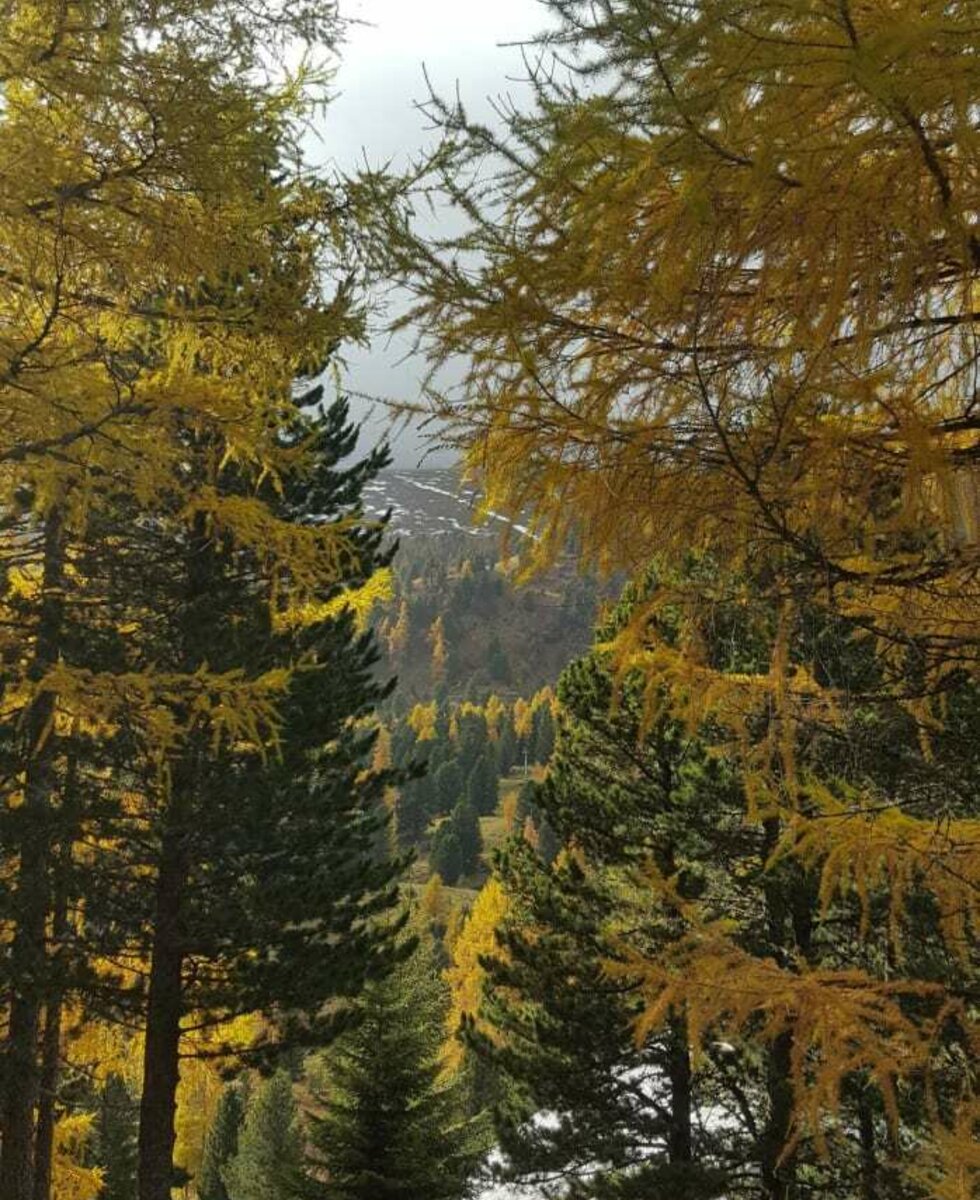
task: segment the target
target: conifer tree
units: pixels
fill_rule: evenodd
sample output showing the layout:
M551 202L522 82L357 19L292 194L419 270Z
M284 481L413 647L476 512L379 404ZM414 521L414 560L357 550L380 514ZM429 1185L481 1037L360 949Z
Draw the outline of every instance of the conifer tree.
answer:
M834 1131L792 1126L799 1083L792 1036L754 1041L743 1049L721 1023L699 1040L697 1070L689 1042L689 1007L679 996L638 1044L633 1031L646 1003L636 962L673 964L677 947L696 942L719 920L743 952L739 979L717 978L705 989L720 997L740 993L752 971L781 963L848 977L856 961L867 971L888 944L883 926L862 945L859 912L854 905L834 905L826 914L831 933L822 933L816 880L790 856L773 858L767 847L780 836L771 819L754 828L743 821L743 781L738 761L721 753L710 725L695 731L668 715L646 729L642 675L618 678L603 651L632 610L629 598L597 634L598 650L567 668L558 687L562 710L557 749L548 777L532 791L536 835L548 825L573 849L550 865L518 839L499 862L509 908L498 934L503 948L483 957L489 977L469 1039L490 1065L509 1080L499 1131L514 1174L525 1182L588 1172L594 1196L657 1192L691 1196L746 1195L785 1200L798 1194L803 1180L840 1198L903 1198L910 1193L883 1149L889 1139L883 1106L860 1069L844 1078ZM936 744L943 765L910 750L907 723L850 728L846 739L815 740L800 750L800 763L826 777L852 771L893 788L901 771L928 790L959 775L976 751L966 749L966 696L951 698L950 725L957 735ZM941 976L954 987L960 969L935 951L935 939L918 920L905 933L906 970L925 981ZM745 665L754 651L740 605L718 616L718 649ZM913 1087L899 1097L894 1113L911 1144L926 1145L927 1113ZM816 621L814 629L825 663L849 661L848 638ZM934 1087L951 1086L959 1033L948 1032L948 1077ZM565 1114L557 1125L527 1120L540 1109ZM698 1115L719 1109L730 1115L721 1125ZM652 890L636 883L644 878L663 881Z
M102 1189L99 1200L137 1200L137 1157L138 1101L123 1078L112 1072L102 1085L98 1098L91 1149L93 1161L102 1170Z
M489 815L495 812L498 805L498 779L496 757L488 748L475 762L467 780L466 798L479 815Z
M454 886L463 873L463 858L459 835L451 818L447 818L440 823L433 836L430 854L430 867L450 886Z
M487 1146L485 1126L469 1114L466 1084L461 1076L445 1077L441 1055L448 1000L427 932L422 934L415 952L384 980L369 984L358 1004L359 1025L341 1037L328 1053L325 1065L327 1085L318 1097L323 1111L311 1120L312 1166L323 1180L317 1194L324 1200L460 1200L469 1194L471 1178Z
M399 789L396 807L398 844L404 851L419 844L424 836L430 820L429 781L425 778L407 779Z
M549 703L542 703L534 711L529 753L532 761L544 765L549 762L554 746L554 723Z
M458 235L426 242L389 223L394 264L419 301L413 314L437 365L467 358L464 386L430 403L484 486L486 505L528 525L528 566L553 565L573 542L583 560L640 581L655 561L660 579L611 646L619 671L646 675L646 721L656 721L666 700L690 729L711 721L743 759L747 821L764 831L763 852L818 880L824 901L863 906L878 885L890 893L893 973L880 979L870 947L847 982L792 954L752 968L721 925L681 949L672 970L648 962L648 1014L661 1020L686 979L698 1029L725 1015L748 1039L761 1022L785 1063L820 1063L821 1088L797 1079L791 1119L818 1131L836 1109L840 1077L859 1045L884 1093L946 1075L941 1045L964 998L952 972L927 984L902 956L902 933L918 922L918 884L954 922L941 927L945 957L974 942L980 867L976 804L955 805L938 838L934 803L868 771L841 786L799 769L800 746L851 740L868 721L904 731L908 747L929 741L947 719L949 694L980 677L980 503L975 386L980 353L974 337L980 256L972 169L980 79L971 6L903 0L883 6L789 0L689 5L668 0L551 0L554 25L540 40L564 68L532 72L530 104L510 111L499 134L435 97L430 111L448 134L434 171L465 222ZM968 1150L980 1108L970 1088L936 1118L939 1189L973 1171ZM715 637L719 610L742 604L745 663L736 668ZM812 632L818 625L871 665L854 688ZM690 573L691 552L711 555L711 570ZM705 984L739 975L740 996ZM774 924L787 931L792 906L774 905ZM961 1035L974 1046L979 1032L971 1011ZM677 620L668 636L659 620L669 611Z
M512 723L509 719L504 719L497 742L498 764L498 771L501 776L507 776L517 763L517 742Z
M94 979L119 925L66 920L103 864L74 855L76 839L102 852L116 830L98 805L73 812L73 774L102 782L100 803L125 780L138 792L151 778L159 792L178 741L222 742L235 724L267 749L274 738L273 704L284 680L211 672L206 660L158 668L158 622L164 615L133 566L175 513L244 550L260 543L270 574L337 581L339 530L287 534L255 494L228 505L212 485L225 466L243 480L274 479L303 452L279 437L296 374L316 369L363 326L351 303L353 280L333 193L299 164L297 137L323 80L316 67L280 73L274 65L285 48L306 43L315 59L338 34L334 7L209 0L203 4L27 1L7 7L0 29L0 157L31 166L5 180L0 222L5 258L0 306L0 501L5 568L3 586L4 790L3 989L9 1011L0 1077L0 1191L6 1200L46 1200L50 1189L60 1027L68 998L102 996L108 985ZM147 1164L143 1200L170 1200L169 1134L163 1131ZM215 473L186 475L189 447L210 442ZM130 604L119 606L115 572L139 579Z
M494 635L487 652L487 668L492 682L507 684L511 683L511 672L510 665L502 644L498 635Z
M488 747L488 733L486 720L481 710L464 705L456 714L457 735L456 740L457 747L456 758L464 778L469 778L474 767Z
M478 814L470 801L465 799L457 804L450 816L449 822L458 841L460 852L461 872L464 876L473 874L479 868L482 851L482 837Z
M177 514L170 572L161 573L162 610L174 612L171 645L154 647L162 662L172 652L177 668L188 672L206 661L213 669L265 679L285 670L276 700L276 753L272 757L247 740L204 744L200 733L173 753L169 788L149 795L149 867L156 884L150 903L151 942L140 1138L140 1170L152 1180L141 1200L161 1200L169 1179L181 1020L191 1010L214 1022L249 1012L274 1013L252 1055L268 1060L284 1043L321 1044L342 1014L341 1000L382 964L390 938L375 919L394 903L396 864L376 855L385 791L400 780L399 772L368 770L377 728L358 724L390 690L375 677L376 647L371 633L359 631L351 605L372 597L373 581L387 563L380 529L359 520L360 488L387 460L383 449L342 468L358 439L343 401L326 410L308 407L321 396L316 389L298 396L285 438L303 443L306 454L294 474L284 472L268 502L273 515L301 538L328 523L343 526L347 552L337 574L309 595L282 593L274 606L259 586L280 587L276 577L263 576L262 561L208 535L192 521L188 540L181 539ZM133 883L129 894L136 913L145 901L141 859L148 841L118 848ZM234 472L218 483L233 499L237 490ZM118 906L117 897L104 894L105 904ZM287 672L298 661L306 669Z
M448 919L449 901L445 893L443 878L434 868L419 897L419 912L429 923L433 938L437 940L444 934Z
M213 1118L205 1138L201 1166L196 1180L197 1200L231 1200L223 1178L223 1171L237 1153L240 1133L245 1119L247 1094L242 1082L227 1084L222 1092Z
M439 813L449 813L463 800L465 793L465 780L458 764L453 758L438 767L433 774L433 788Z
M309 1193L303 1166L303 1134L290 1076L284 1070L280 1070L259 1086L249 1104L235 1154L221 1172L229 1200L305 1200Z

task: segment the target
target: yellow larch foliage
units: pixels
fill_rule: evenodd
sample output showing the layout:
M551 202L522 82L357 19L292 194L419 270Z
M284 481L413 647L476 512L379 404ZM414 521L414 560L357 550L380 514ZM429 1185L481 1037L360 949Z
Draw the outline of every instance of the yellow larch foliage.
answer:
M388 567L375 572L365 583L358 586L344 589L329 600L320 602L312 601L301 604L293 604L288 608L275 614L275 626L282 630L299 628L335 618L348 611L354 616L356 627L361 631L367 628L374 610L380 605L391 599L393 592L392 573Z
M514 832L514 827L516 823L518 802L518 793L516 789L510 788L504 792L501 811L505 829L509 833Z
M462 906L453 906L450 911L443 940L443 947L448 958L452 958L453 949L465 923L466 915Z
M447 1040L444 1051L444 1061L448 1070L456 1070L462 1064L463 1048L456 1035L463 1017L478 1019L485 973L479 959L499 951L495 935L507 911L507 897L498 879L492 875L479 893L460 930L451 945L451 961L446 973L451 993L451 1003L447 1023Z
M253 1046L262 1029L261 1017L246 1015L184 1035L183 1039L175 1125L176 1135L174 1162L194 1176L200 1167L205 1138L226 1081L221 1069L235 1064L235 1050ZM192 1013L186 1024L193 1026L195 1018Z
M386 638L389 656L396 661L407 647L410 630L410 622L408 604L403 598L399 605L397 620L391 626Z
M980 1099L970 1097L959 1105L951 1126L938 1121L933 1130L934 1145L926 1151L926 1164L917 1164L910 1172L911 1179L924 1189L930 1200L975 1200L980 1182Z
M826 1119L837 1114L843 1080L852 1072L866 1070L879 1088L889 1119L898 1127L896 1084L902 1077L927 1071L933 1051L933 1037L954 1012L945 1004L942 985L913 981L882 982L859 970L789 970L768 959L760 959L733 945L724 923L694 929L654 962L627 950L621 963L609 964L610 974L637 979L647 1005L635 1028L638 1043L663 1024L672 1009L685 1012L692 1046L696 1053L708 1036L768 1042L788 1031L794 1036L790 1079L794 1092L794 1139L808 1132L820 1149L826 1149ZM932 1014L917 1021L904 1011L903 1003L915 999Z
M435 684L441 683L445 678L447 655L443 621L442 616L438 615L434 620L427 634L427 639L431 647L431 671L432 679Z
M392 766L391 751L391 732L387 725L379 724L373 750L371 768L374 773L386 770Z
M84 1165L86 1153L93 1130L93 1118L91 1114L61 1115L55 1127L52 1166L52 1200L96 1200L102 1191L103 1175L101 1168Z
M448 917L449 903L442 877L437 873L433 873L422 890L419 899L419 910L431 924L439 926L445 925Z
M438 713L437 702L433 701L427 704L417 703L412 709L406 719L407 724L413 729L419 741L433 740L436 735L436 721Z
M657 593L607 648L620 675L644 675L648 726L669 706L693 729L707 720L742 761L748 819L777 818L788 832L780 853L797 854L822 877L823 899L888 888L896 945L904 898L913 887L933 893L948 944L960 953L976 938L977 823L897 810L868 789L836 811L801 780L795 751L806 729L842 726L852 699L793 649L805 618L845 622L874 654L876 674L861 702L900 705L918 725L924 746L943 719L943 690L980 676L980 434L976 413L980 236L977 220L979 68L974 7L937 0L895 0L886 4L653 0L636 4L559 5L556 41L572 80L540 78L533 114L516 113L501 136L499 172L459 205L466 229L434 255L403 243L399 264L419 300L412 314L435 366L464 358L468 375L450 399L431 392L430 405L482 487L485 505L528 527L522 555L529 570L549 567L573 544L586 563L643 584L651 563L660 571ZM904 1014L897 999L924 986L913 980L811 975L743 962L727 943L700 937L668 978L657 961L634 965L648 979L651 1021L669 993L704 1022L795 1031L800 1118L818 1131L820 1104L833 1110L841 1074L866 1063L887 1098L896 1078L922 1070L931 1031L954 996L936 985ZM736 597L748 578L776 619L768 668L729 670L706 652L716 607ZM438 166L456 182L495 138L447 108L457 159ZM671 614L675 636L657 637L656 612ZM483 265L462 272L455 257L463 249ZM968 1037L976 1037L975 1014L960 1014ZM527 714L515 704L515 729L527 729ZM713 568L692 578L692 556ZM745 1000L724 985L737 975ZM804 1090L804 1060L816 1060Z
M484 706L483 713L486 722L488 733L491 739L496 741L499 736L502 722L506 717L506 705L495 693L491 693Z
M515 733L520 739L529 736L533 727L533 711L529 702L520 697L515 700L513 707L513 725Z
M885 804L870 817L858 793L838 797L819 781L808 778L802 781L802 793L811 803L809 813L798 813L789 821L773 860L792 853L820 873L820 900L824 914L837 897L853 892L861 904L863 934L870 932L870 897L883 887L890 892L889 921L892 948L900 959L906 898L915 890L931 893L936 903L938 924L950 951L966 965L975 942L974 933L980 926L980 899L975 881L980 878L980 820L943 817L929 823Z

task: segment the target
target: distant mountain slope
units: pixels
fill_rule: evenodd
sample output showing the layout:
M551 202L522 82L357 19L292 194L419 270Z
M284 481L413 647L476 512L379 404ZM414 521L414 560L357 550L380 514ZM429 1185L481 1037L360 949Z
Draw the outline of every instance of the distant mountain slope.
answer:
M508 527L521 536L528 536L526 527L509 521L499 514L493 514L479 524L475 523L478 495L472 487L461 485L456 470L432 468L415 470L391 470L384 472L364 489L367 514L376 518L391 508L391 528L394 533L404 536L426 536L459 535L491 541L499 538L502 531Z

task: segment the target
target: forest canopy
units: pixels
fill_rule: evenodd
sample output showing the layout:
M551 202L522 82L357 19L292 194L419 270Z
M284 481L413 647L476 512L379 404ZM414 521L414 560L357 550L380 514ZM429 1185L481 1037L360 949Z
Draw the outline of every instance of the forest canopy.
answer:
M332 77L352 16L331 1L7 0L0 10L0 1188L6 1200L465 1200L495 1180L563 1200L972 1200L980 1186L976 937L980 880L980 308L980 69L977 4L925 0L543 0L541 36L521 47L522 84L483 121L433 89L422 108L436 142L412 167L342 173L312 161L309 133L330 130ZM392 475L390 446L365 444L344 376L344 354L383 324L413 339L430 372L396 399L456 461L439 479ZM449 510L424 532L432 495L510 531L477 544ZM398 543L394 494L412 495L418 523Z

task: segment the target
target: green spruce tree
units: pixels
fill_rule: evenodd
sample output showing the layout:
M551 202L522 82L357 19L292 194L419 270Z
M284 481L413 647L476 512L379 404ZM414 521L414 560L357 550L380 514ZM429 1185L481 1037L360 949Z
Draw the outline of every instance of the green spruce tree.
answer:
M427 933L414 951L388 978L369 984L358 1004L359 1025L341 1037L328 1053L325 1069L327 1083L317 1096L323 1111L311 1124L312 1169L322 1182L317 1194L323 1200L460 1200L469 1193L469 1182L487 1146L485 1125L468 1113L468 1089L462 1078L444 1079L441 1057L449 1000Z
M517 762L518 749L516 736L514 731L512 722L506 714L502 721L497 743L498 774L502 776L508 775Z
M303 1139L299 1115L289 1075L281 1070L264 1082L249 1105L236 1154L223 1169L222 1176L229 1200L305 1200L309 1193L309 1185L303 1169Z
M467 799L479 815L489 815L496 811L499 799L497 766L494 754L488 749L476 759L467 781Z
M216 1112L205 1138L201 1167L196 1181L198 1200L230 1200L222 1175L224 1169L237 1153L239 1138L246 1114L247 1095L244 1083L237 1081L226 1086L221 1095Z
M463 872L463 860L459 837L452 819L446 819L438 827L433 837L430 853L430 864L432 871L440 875L445 883L451 886L455 885Z
M471 875L479 868L482 851L482 836L477 811L469 800L464 800L457 804L451 815L450 820L459 842L461 857L462 875Z
M106 1079L99 1094L94 1126L93 1163L103 1169L103 1179L99 1200L137 1200L137 1149L138 1101L124 1079L116 1073L111 1073Z
M445 762L435 770L433 779L436 796L437 809L438 813L447 813L452 811L464 796L465 792L465 780L458 764L454 759Z

